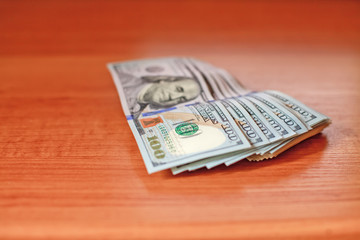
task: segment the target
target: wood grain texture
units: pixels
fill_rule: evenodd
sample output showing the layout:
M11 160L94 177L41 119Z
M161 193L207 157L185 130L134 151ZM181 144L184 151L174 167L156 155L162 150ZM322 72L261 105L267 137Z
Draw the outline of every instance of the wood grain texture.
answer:
M360 239L360 149L360 4L355 1L286 2L275 1L91 1L0 1L0 239L270 239ZM245 86L255 90L274 89L284 91L332 118L333 124L322 133L301 143L272 160L255 163L244 161L230 167L221 166L209 171L204 170L172 176L168 170L148 175L134 139L125 119L114 84L105 66L106 62L168 56L193 56L227 69L240 79Z

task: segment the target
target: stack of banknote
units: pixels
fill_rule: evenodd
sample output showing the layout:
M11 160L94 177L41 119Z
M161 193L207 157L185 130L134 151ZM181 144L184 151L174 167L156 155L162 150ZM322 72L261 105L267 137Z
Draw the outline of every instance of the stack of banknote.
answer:
M113 63L107 64L118 91L123 109L130 127L134 135L147 169L151 173L170 168L173 174L194 170L205 167L209 169L222 164L228 166L244 159L256 161L272 158L303 140L317 134L330 124L330 118L310 108L287 94L277 91L269 90L256 92L246 89L237 79L224 69L218 68L208 63L192 58L160 58Z

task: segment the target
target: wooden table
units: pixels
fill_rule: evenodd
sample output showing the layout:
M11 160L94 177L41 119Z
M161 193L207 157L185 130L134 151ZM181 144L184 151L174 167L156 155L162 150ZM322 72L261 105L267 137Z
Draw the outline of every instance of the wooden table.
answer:
M353 1L288 2L276 1L77 1L10 1L0 1L0 239L297 239L360 239L360 39L360 3ZM244 161L230 167L221 166L211 170L202 170L173 176L168 170L148 175L133 136L124 116L114 84L105 66L107 62L162 56L192 56L227 69L235 75L249 88L258 90L275 89L286 92L332 118L333 122L324 132L301 143L272 160L255 163Z

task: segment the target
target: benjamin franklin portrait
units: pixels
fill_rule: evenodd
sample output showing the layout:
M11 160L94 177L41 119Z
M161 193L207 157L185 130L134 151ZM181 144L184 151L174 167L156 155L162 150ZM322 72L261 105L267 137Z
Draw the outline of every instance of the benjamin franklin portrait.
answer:
M200 87L197 81L189 77L177 76L144 76L140 78L127 76L127 77L122 76L122 83L130 112L134 115L140 114L146 107L150 107L150 109L156 109L167 108L193 100L200 94Z

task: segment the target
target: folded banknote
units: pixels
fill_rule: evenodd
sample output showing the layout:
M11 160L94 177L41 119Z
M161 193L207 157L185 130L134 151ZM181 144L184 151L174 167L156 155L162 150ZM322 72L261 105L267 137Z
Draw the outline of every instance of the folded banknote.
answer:
M191 171L204 167L209 169L222 164L228 166L244 159L255 161L272 158L301 141L317 133L330 124L329 118L288 95L277 91L270 90L259 92L251 91L245 88L235 77L225 70L199 60L183 57L150 59L113 63L109 63L108 67L118 91L123 110L138 145L147 169L149 173L171 168L174 175L186 171Z

